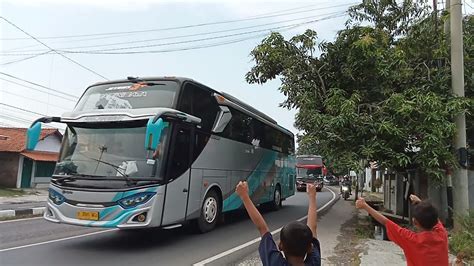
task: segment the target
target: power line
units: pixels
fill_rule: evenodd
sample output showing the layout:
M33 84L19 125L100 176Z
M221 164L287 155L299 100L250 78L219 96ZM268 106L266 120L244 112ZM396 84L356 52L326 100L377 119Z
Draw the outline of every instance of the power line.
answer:
M188 47L182 48L177 48L157 50L141 51L118 52L110 52L94 53L97 54L105 54L114 55L119 54L123 55L128 54L144 54L163 53L181 51L185 51L199 49L214 47L232 44L252 39L259 38L267 36L268 32L263 34L253 35L253 36L237 39L232 40L218 43L207 44ZM290 30L294 28L299 27L299 25L288 28L280 31L285 31ZM346 16L344 15L339 15L338 17L342 16Z
M184 35L173 36L161 38L157 38L131 41L110 43L106 44L101 44L80 46L70 47L57 48L56 50L60 51L68 49L88 48L103 47L125 44L142 43L146 42L159 41L173 39L177 39L197 36L206 35L210 35L218 33L222 33L256 28L271 25L302 20L309 19L314 19L314 16L306 16L308 17L297 18L286 20L268 23L250 26L221 30L208 32L188 34ZM33 49L35 50L24 50L18 51L18 53L31 52L38 52L43 50ZM339 14L342 12L334 12L321 15L319 16L325 16ZM267 28L263 30L268 30Z
M33 114L43 116L47 116L47 115L40 113L28 110L14 106L8 104L2 103L0 103L0 105L1 105L11 108L19 110Z
M49 106L51 106L65 110L67 110L69 109L58 105L57 105L43 101L36 99L28 97L26 97L23 95L12 93L13 92L2 90L4 91L0 91L1 92L15 96L30 100L40 103L45 104Z
M464 4L471 8L472 10L474 7L469 4L468 4L467 0L464 0ZM466 11L465 9L465 13L468 13Z
M57 52L57 51L38 39L25 31L15 24L4 17L2 15L0 18L2 19L9 24L22 32L39 43L46 47L50 50L54 52L73 63L104 79L107 80L108 80L106 77L87 67L81 64L65 55L61 53Z
M224 35L206 38L196 39L184 41L168 43L157 44L137 46L128 47L112 48L108 49L81 51L60 51L67 53L104 54L131 54L150 53L154 53L149 51L142 51L120 52L113 52L116 51L121 51L126 50L147 48L170 45L182 44L189 43L206 41L225 38L239 36L254 33L264 32L264 33L240 39L232 40L228 42L198 46L196 48L212 47L227 44L239 42L260 37L265 36L271 31L277 30L284 31L290 30L304 25L310 24L321 21L338 17L342 16L346 13L345 13L334 16L330 16L323 18L305 22L283 26L265 29L233 34ZM180 51L181 48L171 50L166 51ZM190 48L186 48L183 50L190 50L194 48L192 47Z
M17 63L28 60L44 55L49 53L53 51L50 50L39 54L34 55L24 58L0 64L0 66L3 66Z
M217 36L206 38L196 39L184 41L158 44L137 46L95 50L74 51L64 50L57 50L58 52L65 53L95 54L135 54L154 53L158 53L189 50L206 48L230 44L243 41L261 37L267 35L269 31L279 30L280 31L284 31L299 27L305 25L315 23L321 21L344 16L346 12L343 12L342 14L330 16L323 18L300 23L277 27L240 33ZM182 48L177 48L161 50L147 51L122 51L124 50L136 49L170 45L198 42L231 37L250 34L253 33L257 33L260 32L265 32L264 34L260 34L251 36L244 38L218 43L200 45ZM20 54L23 55L35 55L30 53ZM115 51L120 51L122 52L113 52Z
M25 88L33 90L50 95L51 96L57 97L71 102L76 102L76 100L70 99L63 96L48 92L44 91L41 90L33 87L27 86L23 84L0 77L0 80L6 81L6 82L14 84Z
M39 37L39 39L58 39L73 38L82 37L97 36L116 35L131 34L151 32L172 30L183 29L213 25L224 24L262 19L275 17L292 15L302 13L339 7L344 7L353 5L359 3L354 2L352 3L348 3L336 5L325 7L321 7L294 12L289 12L281 14L275 14L255 16L242 19L227 20L221 21L203 23L163 28L159 28L144 30L122 31L118 32L95 33L91 34L69 35L55 36ZM2 40L21 40L27 38L3 38ZM273 12L274 13L280 13L288 11L288 10L283 10L285 11ZM301 7L300 9L305 7ZM293 10L295 9L288 9Z
M26 124L28 128L34 120L35 119L28 119L16 116L9 114L8 115L0 114L0 117L3 117L3 119L8 119L6 120L14 121L18 123L25 124ZM0 122L0 123L8 125L11 127L15 127L14 125L6 123ZM44 124L45 127L50 128L57 128L46 124Z
M11 121L16 121L18 123L31 124L33 120L30 120L32 121L23 118L17 117L10 115L6 115L0 114L0 117L3 117L3 119L7 119ZM12 125L10 124L10 126L14 126Z
M37 86L47 90L59 93L63 95L71 97L76 100L80 97L78 97L74 95L59 91L34 82L29 81L12 75L7 73L3 72L0 71L0 74L3 75L7 76L14 79L18 80ZM6 79L0 78L1 79L8 82L16 84L22 86L32 89L35 89L22 84L11 81ZM66 99L72 101L74 101L70 99ZM57 96L60 97L62 96Z

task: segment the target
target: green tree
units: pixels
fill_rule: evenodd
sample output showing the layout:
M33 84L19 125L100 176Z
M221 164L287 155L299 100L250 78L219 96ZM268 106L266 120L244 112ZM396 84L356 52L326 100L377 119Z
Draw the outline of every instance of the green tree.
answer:
M389 167L398 171L417 168L425 175L438 180L443 179L445 167L455 167L455 159L451 144L455 131L452 115L465 109L472 110L472 99L461 99L451 96L450 85L449 48L441 28L443 18L436 22L425 5L406 0L400 4L393 0L367 1L349 9L350 18L346 24L346 28L338 33L336 40L329 42L318 41L316 31L308 30L287 40L279 33L272 33L250 52L255 64L245 77L249 83L264 83L273 79L280 79L281 83L279 89L287 98L280 106L287 108L297 108L298 112L295 118L295 126L304 133L298 137L300 150L306 153L320 153L339 169L359 167L361 160L377 160L382 167ZM472 61L466 65L467 73L472 73ZM473 19L466 19L471 30ZM472 86L472 78L466 86Z

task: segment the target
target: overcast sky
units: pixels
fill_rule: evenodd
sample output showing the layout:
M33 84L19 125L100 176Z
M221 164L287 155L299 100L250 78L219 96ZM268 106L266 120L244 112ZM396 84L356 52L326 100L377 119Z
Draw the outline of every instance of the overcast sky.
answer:
M80 96L87 85L104 80L101 76L111 79L120 79L130 76L182 76L192 78L217 90L230 93L274 118L278 123L296 133L293 126L295 110L282 109L277 105L285 99L278 91L279 81L271 82L263 86L247 84L244 77L253 64L248 54L272 28L289 37L310 28L317 30L320 40L333 40L337 31L343 29L346 18L343 13L351 5L361 0L271 1L189 1L129 0L0 0L1 16L54 49L87 52L101 50L117 52L155 51L155 53L137 54L65 54L70 58L92 71L90 71L54 53L7 22L0 20L0 71L13 76L0 75L0 125L27 126L38 114L59 115L72 109L76 99L70 96ZM14 78L24 79L67 94L60 94ZM170 30L155 30L166 28L173 28L197 24L211 24ZM118 33L116 32L147 31L136 33ZM130 48L135 46L147 46L142 48ZM113 33L105 36L96 34ZM319 19L323 21L308 23Z

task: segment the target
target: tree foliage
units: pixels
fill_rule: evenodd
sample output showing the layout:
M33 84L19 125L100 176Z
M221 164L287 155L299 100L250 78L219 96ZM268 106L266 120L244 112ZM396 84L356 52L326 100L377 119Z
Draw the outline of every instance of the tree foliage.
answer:
M393 0L366 1L349 9L350 16L345 29L341 30L333 42L318 41L316 30L309 30L288 40L275 31L250 52L255 64L245 77L249 83L262 83L279 78L281 82L279 89L286 97L281 107L298 109L294 125L303 132L298 138L300 152L322 154L337 171L358 166L361 160L377 160L380 165L398 170L415 168L436 179L441 179L446 168L455 166L455 158L451 143L455 132L454 115L464 110L473 111L472 98L461 99L453 96L450 89L451 80L448 42L442 31L444 16L436 21L425 4L408 0L398 3ZM466 79L466 93L472 96L472 36L473 20L471 15L465 19L466 74L471 76Z

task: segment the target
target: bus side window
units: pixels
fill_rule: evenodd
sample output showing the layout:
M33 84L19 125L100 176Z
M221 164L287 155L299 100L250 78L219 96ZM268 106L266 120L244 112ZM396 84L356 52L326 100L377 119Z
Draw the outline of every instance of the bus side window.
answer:
M190 159L189 153L190 143L190 133L189 129L182 128L178 128L175 137L172 156L170 160L168 175L168 180L177 178L187 171L190 165L189 159Z
M187 83L184 87L180 100L179 107L178 109L186 113L194 115L193 110L193 93L195 89L195 86L189 83Z
M194 91L193 106L193 111L194 115L202 119L201 125L203 130L210 131L215 121L218 112L218 108L217 103L211 92L200 88L196 87Z
M193 153L193 162L196 160L204 149L208 141L209 141L210 135L199 131L196 131L195 138Z
M179 110L184 112L195 116L202 119L201 126L202 129L209 132L214 124L219 108L217 103L210 90L207 90L196 85L191 83L187 83L184 87L181 98L179 106Z

